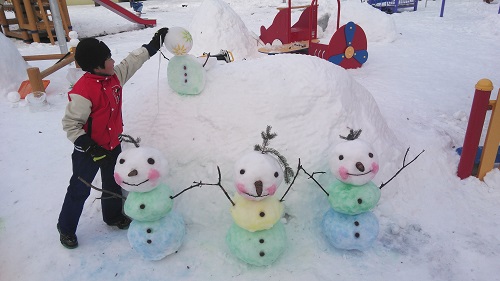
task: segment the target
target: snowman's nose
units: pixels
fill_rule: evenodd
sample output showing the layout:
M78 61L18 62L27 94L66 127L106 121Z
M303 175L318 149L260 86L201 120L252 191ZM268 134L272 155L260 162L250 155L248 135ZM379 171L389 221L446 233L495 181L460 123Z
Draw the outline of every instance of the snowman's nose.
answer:
M357 162L355 166L356 166L356 167L360 172L364 172L365 168L363 164L361 162Z
M260 181L256 181L254 184L258 196L261 196L263 189L263 185L262 181L258 180Z
M128 176L130 177L137 176L138 175L138 171L136 169L132 170L131 172L129 172Z

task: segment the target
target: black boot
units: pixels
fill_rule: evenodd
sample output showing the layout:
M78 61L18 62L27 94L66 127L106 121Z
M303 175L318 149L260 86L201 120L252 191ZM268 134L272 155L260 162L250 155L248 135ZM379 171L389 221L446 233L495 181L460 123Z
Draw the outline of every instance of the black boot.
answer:
M59 227L59 225L57 225L57 229L60 235L60 241L63 246L69 249L73 249L77 247L78 247L78 243L77 236L74 234L66 234L62 233Z
M108 223L109 226L115 226L119 228L120 229L128 229L129 226L131 222L131 219L125 216L123 216L123 217L119 219L115 222L112 223Z

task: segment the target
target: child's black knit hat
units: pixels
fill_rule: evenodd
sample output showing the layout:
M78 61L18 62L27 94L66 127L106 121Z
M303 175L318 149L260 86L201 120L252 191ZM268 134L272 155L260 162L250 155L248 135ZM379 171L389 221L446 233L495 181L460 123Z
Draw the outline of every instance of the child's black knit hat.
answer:
M80 41L77 46L75 52L75 60L82 70L87 71L92 73L94 69L99 67L104 68L104 63L107 59L111 57L111 52L105 43L94 38L85 38Z

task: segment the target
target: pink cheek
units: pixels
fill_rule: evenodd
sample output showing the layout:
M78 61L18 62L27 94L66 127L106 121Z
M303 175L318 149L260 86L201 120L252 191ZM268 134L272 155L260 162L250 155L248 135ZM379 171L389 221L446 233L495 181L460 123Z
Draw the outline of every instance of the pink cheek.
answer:
M373 162L372 165L372 170L375 175L379 170L379 165L375 162Z
M157 181L160 177L160 175L159 171L155 169L151 169L148 174L148 179L153 182Z
M123 181L121 177L118 173L114 173L114 177L115 181L118 185L122 185Z
M245 185L241 183L237 183L236 186L237 192L240 194L242 194L246 193Z
M338 171L340 176L342 180L347 180L348 176L349 178L348 171L345 167L341 166L343 167L340 167Z
M277 188L277 187L276 185L272 185L272 186L268 188L268 194L272 196L276 192Z

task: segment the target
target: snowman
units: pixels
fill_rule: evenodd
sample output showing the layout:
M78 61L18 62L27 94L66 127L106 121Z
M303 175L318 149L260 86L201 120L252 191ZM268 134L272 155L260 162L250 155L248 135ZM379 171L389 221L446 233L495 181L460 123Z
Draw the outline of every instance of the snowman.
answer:
M116 181L121 187L129 192L124 205L124 213L133 219L129 227L127 235L130 244L145 260L159 260L177 251L182 244L185 233L185 225L181 216L172 210L173 202L171 189L164 182L168 168L167 160L159 150L147 147L139 147L136 143L136 147L125 150L118 156L114 176Z
M175 55L170 60L167 68L168 84L176 93L183 95L198 95L204 88L206 77L206 72L201 62L194 56L187 53L191 50L193 44L192 37L188 30L181 27L171 27L165 37L164 43L168 51Z
M325 214L321 224L322 230L328 241L336 248L350 250L354 249L363 250L369 248L376 239L379 231L379 224L375 215L371 211L377 204L381 195L380 189L371 181L379 170L378 157L370 144L358 138L361 131L351 131L348 137L343 137L345 141L335 146L332 151L330 159L330 169L336 180L326 190L331 208Z
M286 232L281 220L284 210L281 200L274 196L283 179L287 182L293 171L289 168L285 158L280 155L276 150L267 147L268 141L277 135L270 133L271 126L267 126L267 132L262 134L264 141L264 146L255 145L255 150L245 154L235 163L234 174L236 193L232 201L231 214L234 221L226 236L226 241L231 252L240 259L249 264L257 266L265 266L274 263L284 251L287 243ZM275 154L276 158L269 154ZM285 167L284 170L280 163Z

